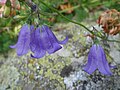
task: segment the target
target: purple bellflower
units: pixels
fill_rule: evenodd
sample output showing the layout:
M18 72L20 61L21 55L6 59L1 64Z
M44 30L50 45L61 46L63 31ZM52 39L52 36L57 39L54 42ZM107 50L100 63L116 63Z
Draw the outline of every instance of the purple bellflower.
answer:
M16 44L12 46L9 47L14 48L16 48L17 54L19 56L23 56L21 55L27 54L30 48L29 43L30 45L30 30L28 25L26 24L24 25L23 25L20 31L18 40L17 44Z
M31 50L34 54L35 55L30 55L34 58L39 58L43 57L46 53L47 51L50 55L51 54L57 51L62 48L60 45L60 44L64 44L68 41L68 37L67 37L62 41L58 41L58 40L51 30L50 30L48 26L44 25L42 26L40 27L42 28L38 27L31 35L32 40L33 38L35 39L31 41L30 46Z
M112 73L110 69L110 66L108 64L105 53L103 49L100 45L94 44L90 49L88 56L88 60L87 64L83 67L83 70L89 74L92 74L97 68L102 74L107 75L112 75Z
M32 24L30 27L30 29L28 25L23 25L23 26L20 31L18 41L16 45L12 46L9 47L13 48L16 48L17 54L19 56L21 56L28 53L29 49L30 50L34 53L30 55L32 56L30 57L37 58L43 58L41 57L45 56L45 55L47 51L50 55L51 54L57 51L62 48L60 44L66 44L67 40L68 42L68 37L66 37L63 41L59 41L53 33L49 28L48 26L44 25L40 27L37 27L36 30Z

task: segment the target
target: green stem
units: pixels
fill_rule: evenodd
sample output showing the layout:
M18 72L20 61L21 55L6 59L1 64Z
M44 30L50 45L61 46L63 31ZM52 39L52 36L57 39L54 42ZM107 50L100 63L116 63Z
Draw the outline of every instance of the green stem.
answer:
M94 32L93 32L87 28L87 27L80 23L69 19L67 18L58 11L55 9L51 7L50 7L45 3L41 0L38 0L47 7L56 12L62 17L68 21L72 22L73 23L77 24L81 26L91 33L92 34L94 34Z
M110 42L115 42L120 43L120 41L114 40L108 40L110 39L106 40Z
M45 15L50 17L53 16L51 17L56 16L59 14L57 13L51 13L53 14L46 12L44 12L40 11L40 14L44 16L45 16ZM73 7L60 11L59 12L59 13L63 13L69 10L74 10L80 7L80 5L78 5Z
M53 8L49 6L41 0L38 0L47 7L54 11L62 17L68 21L70 21L71 22L79 25L86 29L87 31L94 35L96 35L96 33L95 33L90 30L84 25L80 23L69 19L63 15L61 14L62 13ZM106 41L112 42L116 42L120 43L120 41L112 40L108 40ZM98 37L102 39L103 37L103 35L102 37L100 33L100 35L97 34ZM78 5L77 7L79 7Z

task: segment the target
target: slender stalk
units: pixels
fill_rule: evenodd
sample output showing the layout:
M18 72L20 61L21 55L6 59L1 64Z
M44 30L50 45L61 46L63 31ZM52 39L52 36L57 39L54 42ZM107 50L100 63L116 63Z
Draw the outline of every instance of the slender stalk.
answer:
M110 39L106 40L110 42L115 42L120 43L120 41L116 40L108 40Z
M59 15L68 21L70 21L71 22L79 25L86 29L87 31L94 35L96 35L100 38L103 39L103 36L97 34L89 29L84 25L80 23L69 19L63 15L60 13L62 12L60 12L54 8L49 6L41 0L38 0L47 7L54 11ZM120 41L112 40L106 40L110 42L115 42L120 43ZM79 7L78 5L77 7Z

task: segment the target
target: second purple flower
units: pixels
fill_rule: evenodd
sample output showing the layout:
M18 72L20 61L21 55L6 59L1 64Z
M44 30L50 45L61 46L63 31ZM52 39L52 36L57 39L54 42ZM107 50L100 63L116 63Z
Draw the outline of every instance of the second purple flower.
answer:
M112 72L111 72L109 64L108 64L104 50L100 45L96 44L94 44L90 49L88 56L88 60L87 64L83 67L83 70L87 72L88 74L92 74L97 68L102 74L107 75L112 75Z

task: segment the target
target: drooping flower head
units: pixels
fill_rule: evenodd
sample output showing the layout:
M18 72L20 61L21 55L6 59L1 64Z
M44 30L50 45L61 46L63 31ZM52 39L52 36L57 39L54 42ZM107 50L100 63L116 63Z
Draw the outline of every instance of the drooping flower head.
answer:
M112 73L110 69L110 67L107 61L105 53L103 49L100 45L94 44L90 49L88 56L88 60L87 64L83 67L83 70L87 72L88 74L92 74L97 68L102 74L107 75L112 75Z
M36 30L34 30L36 31L31 34L31 38L34 38L33 42L32 40L30 44L31 50L34 54L35 55L30 55L35 58L39 58L43 57L46 53L47 51L50 55L51 54L62 48L60 45L61 44L65 44L68 40L67 36L66 39L62 41L59 41L53 33L49 28L48 26L44 25L40 28L39 26Z
M28 25L26 24L24 25L23 25L20 31L18 40L17 44L16 44L12 46L9 47L14 48L16 48L17 54L19 56L21 56L28 53L30 46L29 47L30 41L30 29Z
M48 26L44 25L40 27L37 27L36 30L32 24L30 27L30 29L28 25L23 25L23 26L20 31L18 41L16 45L12 46L9 47L14 48L16 48L17 54L19 56L21 56L28 53L29 49L30 50L34 53L30 55L32 56L30 57L37 58L43 58L41 57L45 56L45 55L47 51L50 55L51 54L57 51L62 48L60 44L64 44L68 41L68 37L66 37L66 39L62 41L59 41L53 33L49 28Z

